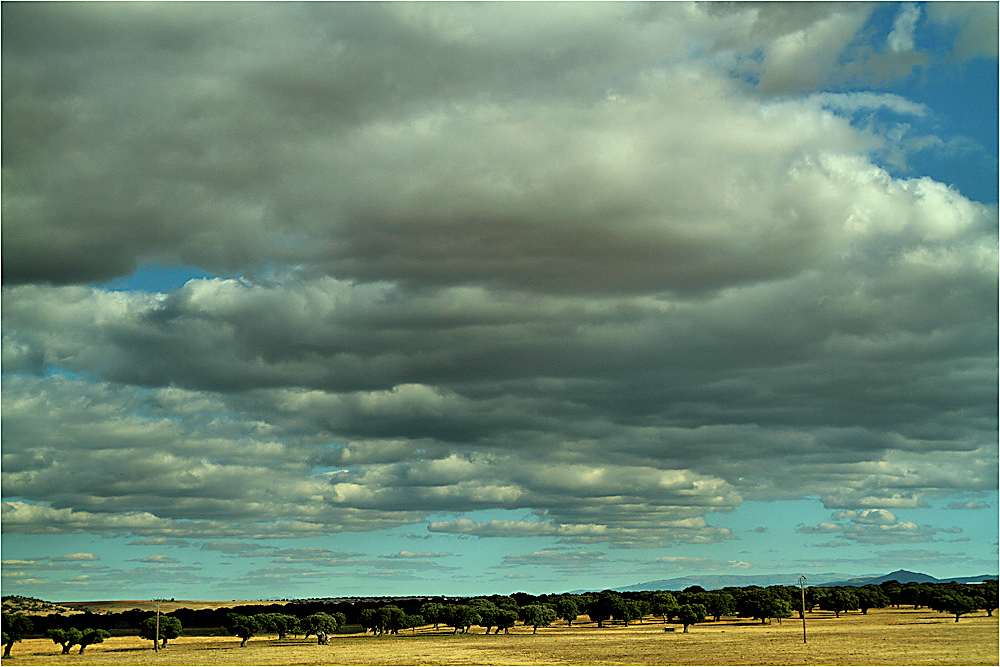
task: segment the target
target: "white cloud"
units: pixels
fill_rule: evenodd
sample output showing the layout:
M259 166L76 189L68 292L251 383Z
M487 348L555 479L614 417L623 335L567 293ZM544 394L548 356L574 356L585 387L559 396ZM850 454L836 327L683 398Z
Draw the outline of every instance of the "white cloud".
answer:
M832 514L833 522L823 522L815 526L800 524L796 527L797 532L805 534L834 534L841 539L864 544L877 544L910 543L936 541L935 536L940 533L948 533L963 532L958 528L939 528L926 524L921 525L914 522L901 520L894 513L881 509L869 509L861 512L851 511L839 511ZM834 546L836 542L830 542L825 546Z
M888 45L890 49L896 52L913 50L914 46L914 30L922 15L920 8L916 5L907 3L902 5L895 19L892 32L888 36Z

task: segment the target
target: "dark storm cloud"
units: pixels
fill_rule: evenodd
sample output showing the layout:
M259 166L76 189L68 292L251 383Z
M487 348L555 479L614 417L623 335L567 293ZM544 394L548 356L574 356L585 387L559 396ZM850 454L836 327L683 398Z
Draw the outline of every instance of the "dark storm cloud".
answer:
M481 536L546 536L573 543L705 543L733 538L705 520L746 500L819 496L828 507L857 511L921 506L926 496L993 489L996 479L996 211L927 178L897 179L873 163L873 155L907 157L895 134L852 124L852 118L887 109L903 118L924 118L928 109L895 95L862 92L817 93L872 12L868 5L436 5L432 4L132 5L4 4L3 469L5 530L150 535L164 539L219 538L202 548L274 560L251 579L312 576L288 563L328 566L355 556L304 550L279 552L251 541L425 522L435 511L528 510L535 518L513 521L433 520L431 532ZM146 263L178 263L242 278L193 280L166 295L85 285L123 275ZM870 523L846 521L801 529L861 542L930 540L936 531L897 523L873 537ZM912 12L898 19L892 50L859 56L846 65L882 78L905 69ZM959 23L970 54L983 52L972 23L960 12L926 19ZM396 554L389 576L424 560Z

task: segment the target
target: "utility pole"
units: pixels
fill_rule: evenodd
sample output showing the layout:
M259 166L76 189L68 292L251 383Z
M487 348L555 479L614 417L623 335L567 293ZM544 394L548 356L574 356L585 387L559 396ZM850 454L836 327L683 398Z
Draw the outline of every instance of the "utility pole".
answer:
M807 580L804 575L800 575L798 581L800 585L801 592L802 610L801 614L803 627L803 643L806 643L806 639L805 598L804 586Z
M156 617L154 641L154 652L159 652L159 645L160 637L159 639L160 616L160 605L161 599L155 599L156 605Z

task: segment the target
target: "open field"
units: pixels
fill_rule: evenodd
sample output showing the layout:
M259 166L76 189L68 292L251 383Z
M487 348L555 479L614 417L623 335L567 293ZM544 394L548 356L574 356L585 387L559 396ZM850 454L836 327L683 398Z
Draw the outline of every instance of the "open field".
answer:
M733 619L693 626L688 634L663 632L663 625L648 617L644 623L598 629L593 623L576 624L569 629L562 622L532 635L529 627L516 626L510 635L482 635L482 628L473 628L474 635L456 635L428 626L392 636L335 635L328 646L294 639L279 642L271 636L254 637L244 649L236 637L180 637L158 654L152 651L151 642L132 637L117 637L87 648L85 654L60 655L58 647L49 640L31 639L16 645L5 665L442 665L942 665L1000 665L997 616L972 615L955 624L954 618L924 609L886 609L834 618L832 613L818 612L807 615L807 643L803 645L801 621L787 618L782 624L764 625Z

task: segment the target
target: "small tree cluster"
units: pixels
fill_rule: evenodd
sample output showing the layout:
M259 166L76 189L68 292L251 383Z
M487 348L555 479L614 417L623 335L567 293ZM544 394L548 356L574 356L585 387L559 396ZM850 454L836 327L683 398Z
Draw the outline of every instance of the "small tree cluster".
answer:
M68 654L73 647L79 645L79 654L83 654L86 647L95 644L101 643L110 637L110 633L101 629L95 629L89 628L82 630L75 628L71 628L65 629L58 628L49 630L47 637L62 647L62 654Z
M165 648L169 639L174 639L180 636L182 631L182 626L180 620L175 617L168 615L160 615L158 622L159 633L157 636L157 618L152 616L144 620L139 627L139 637L150 640L154 642L154 648L157 648L156 643L160 641L159 648Z

